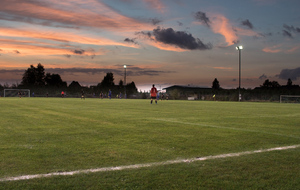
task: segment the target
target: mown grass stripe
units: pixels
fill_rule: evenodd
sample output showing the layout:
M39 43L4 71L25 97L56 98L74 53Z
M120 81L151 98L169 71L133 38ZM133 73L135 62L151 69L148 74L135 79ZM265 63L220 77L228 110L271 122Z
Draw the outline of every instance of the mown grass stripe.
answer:
M239 131L252 132L257 133L261 133L271 135L273 135L287 137L298 139L300 139L300 137L291 135L287 135L278 133L267 132L260 130L254 130L242 128L228 127L214 125L201 123L197 123L185 122L172 119L154 119L156 120L165 122L176 123L188 125L191 125L205 127L216 128L223 129L227 129Z
M291 149L295 149L300 147L300 144L296 145L294 145L282 147L277 147L273 148L256 150L252 151L247 151L235 153L231 153L212 156L200 157L187 159L171 160L162 162L158 162L142 164L129 165L125 166L107 167L91 169L84 170L80 170L65 172L57 172L45 174L26 175L13 177L9 177L0 179L1 182L10 181L28 180L31 179L44 178L56 176L70 176L78 174L86 173L107 172L112 171L116 171L132 169L136 169L152 167L159 166L174 164L184 163L188 163L197 161L201 161L217 159L241 156L267 152L276 151L286 150Z

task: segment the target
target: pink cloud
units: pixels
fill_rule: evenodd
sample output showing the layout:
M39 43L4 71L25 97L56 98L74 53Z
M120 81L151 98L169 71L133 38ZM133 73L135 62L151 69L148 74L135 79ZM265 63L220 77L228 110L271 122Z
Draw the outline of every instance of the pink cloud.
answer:
M48 30L42 29L41 28L37 30L32 29L28 30L24 29L20 29L10 28L0 27L0 35L3 37L22 37L38 39L42 39L61 42L70 42L83 44L100 45L104 46L105 45L112 45L130 47L139 47L135 44L132 44L120 42L117 42L106 38L96 37L88 37L84 35L78 35L71 32L65 32L60 31L60 32L53 31L49 32Z
M267 53L278 53L282 51L280 48L280 45L276 45L278 46L266 47L261 51L263 51Z
M78 55L80 54L76 53L76 48L72 46L61 46L57 47L53 44L43 42L39 42L27 40L0 40L2 51L3 53L8 54L18 54L18 56L33 55ZM101 55L105 53L106 52L100 51L95 51L92 49L85 49L81 55L86 56L90 56Z
M162 4L161 0L143 0L148 4L154 9L162 13L164 12L165 7L163 3Z
M299 46L293 47L287 50L286 52L289 53L293 53L299 50L300 48L300 44Z
M227 46L229 46L235 44L238 40L238 38L235 31L233 29L232 25L229 20L225 16L218 14L216 14L212 16L212 21L210 26L213 32L216 33L220 34L224 37L227 44Z
M58 25L61 27L73 26L76 27L90 27L123 32L125 31L130 32L143 29L151 29L152 27L150 24L144 23L138 20L124 16L102 3L98 1L94 0L88 0L84 1L78 0L52 0L51 4L47 5L48 0L41 3L32 3L35 1L30 1L19 3L15 1L4 0L1 3L0 11L18 16L13 18L24 22L28 22L27 20L21 18L30 18L30 22L33 22L53 26Z
M213 67L214 69L223 70L228 70L229 71L234 69L231 67Z

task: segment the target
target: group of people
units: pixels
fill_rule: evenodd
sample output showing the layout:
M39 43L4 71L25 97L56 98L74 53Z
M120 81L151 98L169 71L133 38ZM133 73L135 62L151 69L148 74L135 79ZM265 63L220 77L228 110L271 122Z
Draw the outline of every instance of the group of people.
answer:
M150 102L152 105L153 101L154 100L157 105L158 97L159 99L158 95L158 91L154 84L153 83L151 90L150 89L151 102ZM111 99L112 97L112 92L109 88L108 94L108 98ZM81 99L85 99L85 94L83 90L82 89L81 98ZM62 98L65 97L65 92L63 91L62 90L61 95ZM101 99L104 98L104 95L101 91L100 96ZM117 98L122 98L122 95L121 92L119 96L117 94ZM163 98L163 93L162 95L162 100Z

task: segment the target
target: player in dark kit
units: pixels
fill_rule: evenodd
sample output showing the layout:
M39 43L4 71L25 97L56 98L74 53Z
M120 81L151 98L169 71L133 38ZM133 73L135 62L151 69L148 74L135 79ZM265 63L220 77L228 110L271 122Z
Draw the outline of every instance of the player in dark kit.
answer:
M150 92L151 98L151 105L153 101L153 99L155 99L155 103L157 104L157 88L156 90L154 83L153 85Z
M81 99L84 99L85 101L85 94L83 90L82 89L82 94Z

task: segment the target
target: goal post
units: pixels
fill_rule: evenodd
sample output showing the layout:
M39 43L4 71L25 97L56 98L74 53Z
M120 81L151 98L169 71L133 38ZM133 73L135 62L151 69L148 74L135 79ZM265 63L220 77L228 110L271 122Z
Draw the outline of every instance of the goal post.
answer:
M4 92L3 97L30 97L30 90L28 89L4 89Z
M280 103L300 103L300 95L280 95Z

